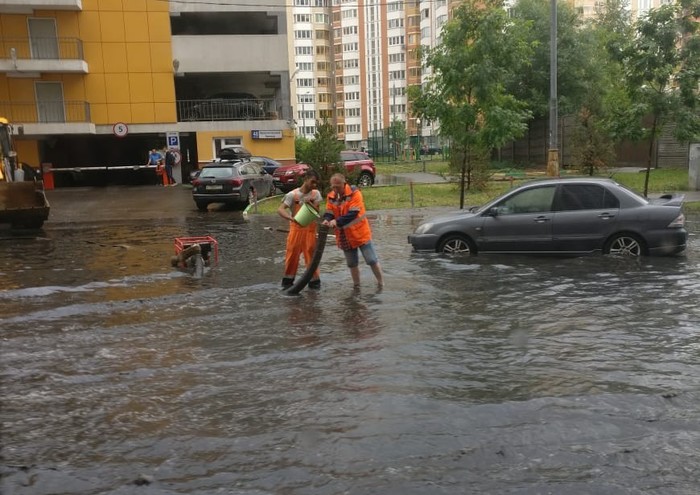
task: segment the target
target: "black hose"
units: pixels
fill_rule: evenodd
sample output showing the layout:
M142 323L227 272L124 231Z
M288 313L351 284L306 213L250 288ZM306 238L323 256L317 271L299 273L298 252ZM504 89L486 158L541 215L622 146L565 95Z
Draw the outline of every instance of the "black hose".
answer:
M284 291L286 295L293 295L297 294L307 286L319 264L323 254L329 230L329 226L324 225L320 225L318 231L318 236L314 252L310 263L303 275L289 288Z

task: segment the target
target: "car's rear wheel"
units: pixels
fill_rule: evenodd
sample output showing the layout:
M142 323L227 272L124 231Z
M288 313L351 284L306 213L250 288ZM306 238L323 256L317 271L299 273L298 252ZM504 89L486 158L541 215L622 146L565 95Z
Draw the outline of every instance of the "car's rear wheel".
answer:
M440 242L437 249L438 252L450 256L471 256L476 254L476 249L471 240L466 236L459 234L450 234L443 238Z
M206 202L198 201L197 200L196 205L199 211L207 211L208 209L208 203Z
M603 250L604 254L617 256L638 257L646 254L646 246L643 240L638 235L627 233L619 233L610 238L605 245Z
M374 181L372 175L366 172L364 172L359 175L358 182L357 182L359 187L371 187Z

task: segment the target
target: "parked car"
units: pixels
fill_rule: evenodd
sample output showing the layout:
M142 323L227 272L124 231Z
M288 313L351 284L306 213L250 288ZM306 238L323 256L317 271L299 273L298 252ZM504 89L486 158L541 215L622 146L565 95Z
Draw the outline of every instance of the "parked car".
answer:
M438 146L432 145L423 145L420 150L420 154L423 155L437 155L442 153L442 148Z
M237 92L222 92L210 96L206 99L193 104L190 116L191 120L242 120L261 119L265 118L265 111L262 101L255 96L249 93Z
M263 168L268 174L272 175L276 169L282 165L281 163L275 160L268 157L262 156L251 156L250 160L260 164Z
M357 176L357 185L360 187L368 187L374 184L376 173L376 169L374 163L366 153L357 151L345 150L340 153L342 162L349 176ZM301 179L304 173L310 166L303 163L296 163L298 164L278 167L274 172L273 176L276 187L285 192L289 192L300 184Z
M205 165L198 176L193 182L192 195L198 210L205 211L210 203L223 203L244 206L250 203L254 197L261 198L273 195L275 191L272 176L266 173L258 163L247 161L216 161Z
M670 255L682 252L686 248L687 234L682 206L684 195L666 195L658 199L648 200L611 179L554 179L529 182L507 193L474 211L462 211L430 219L418 226L407 239L416 251L431 251L452 255L472 255L484 253L559 254L581 255L598 252L622 256Z
M217 157L222 160L231 160L251 158L252 155L251 152L241 145L233 145L222 148Z

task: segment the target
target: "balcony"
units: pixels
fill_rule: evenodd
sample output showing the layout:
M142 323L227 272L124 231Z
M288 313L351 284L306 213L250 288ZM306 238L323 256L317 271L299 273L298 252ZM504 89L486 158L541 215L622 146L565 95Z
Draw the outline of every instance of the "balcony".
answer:
M8 77L33 77L41 73L88 73L88 65L84 59L82 41L76 38L41 38L37 37L25 38L9 38L1 37L0 42L0 73L6 73Z
M37 10L57 10L78 11L82 10L82 0L0 0L0 13L17 14L30 14Z
M178 121L231 121L264 120L276 120L284 117L283 112L284 106L275 98L269 99L235 98L223 96L219 98L188 100L177 100L177 107Z
M95 126L91 122L89 102L83 101L69 101L57 100L55 101L29 101L25 102L9 101L0 101L0 115L6 118L14 125L16 133L22 135L69 134L95 133Z

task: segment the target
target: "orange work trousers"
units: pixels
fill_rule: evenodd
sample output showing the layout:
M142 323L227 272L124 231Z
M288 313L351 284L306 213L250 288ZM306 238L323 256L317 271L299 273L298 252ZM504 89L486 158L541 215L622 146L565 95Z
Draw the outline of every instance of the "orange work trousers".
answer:
M285 266L284 277L292 279L294 278L298 269L300 256L303 254L306 267L310 265L313 255L316 243L316 222L306 227L302 227L294 223L290 223L290 231L287 237L286 247ZM319 280L320 276L318 267L314 272L311 280Z

